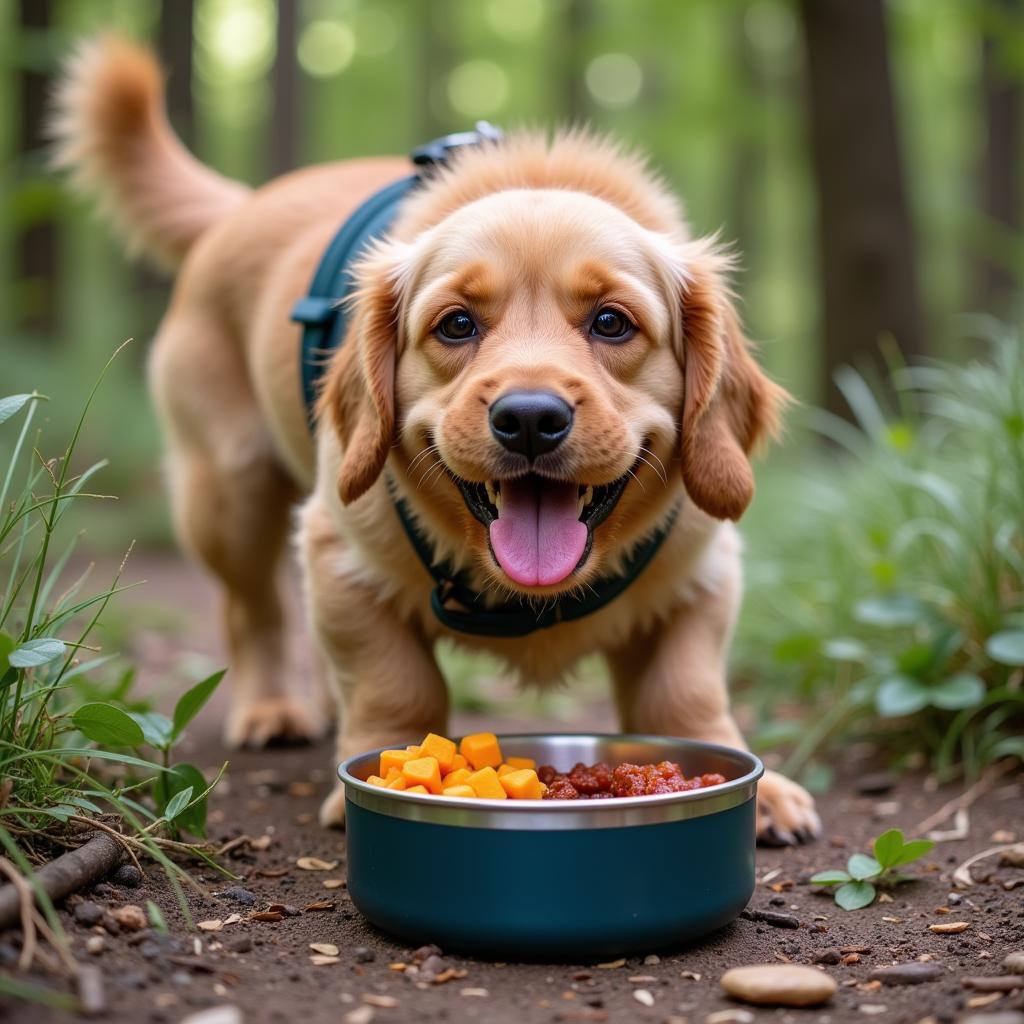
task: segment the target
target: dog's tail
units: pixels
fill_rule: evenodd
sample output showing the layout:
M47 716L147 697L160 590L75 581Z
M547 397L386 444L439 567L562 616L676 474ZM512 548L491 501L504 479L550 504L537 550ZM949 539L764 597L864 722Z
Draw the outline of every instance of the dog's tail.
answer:
M246 197L249 187L221 176L194 159L174 134L165 116L163 75L153 52L115 36L105 36L83 43L69 59L55 94L49 132L55 144L54 165L72 171L72 180L84 192L99 199L102 209L131 248L173 269L200 235Z

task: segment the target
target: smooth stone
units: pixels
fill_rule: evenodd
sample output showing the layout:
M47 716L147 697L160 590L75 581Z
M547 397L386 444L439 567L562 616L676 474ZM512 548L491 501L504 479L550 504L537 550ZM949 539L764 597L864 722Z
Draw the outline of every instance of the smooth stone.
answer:
M1010 973L1017 974L1024 974L1024 951L1015 951L1008 954L1002 961L1002 968Z
M242 905L249 906L256 905L259 901L258 895L240 886L234 886L214 894L221 899L227 899Z
M869 979L881 981L885 985L913 985L936 981L944 977L945 972L940 964L933 962L920 962L914 961L895 965L878 967L870 972Z
M375 952L370 948L363 946L353 948L352 953L354 960L358 963L368 963L373 962L376 958Z
M816 953L813 957L812 962L816 964L836 965L840 963L842 956L838 948L829 948Z
M133 864L124 864L117 868L110 876L111 880L115 883L130 888L135 888L141 885L143 878L142 873L138 867Z
M75 905L72 912L75 921L85 926L92 926L98 923L104 916L104 908L92 901L84 901Z
M1024 1012L1013 1010L1004 1010L987 1013L971 1014L960 1019L958 1024L1024 1024Z
M818 1005L830 999L837 990L837 983L824 972L811 967L793 964L760 964L730 969L722 977L720 983L726 994L753 1004L797 1007Z

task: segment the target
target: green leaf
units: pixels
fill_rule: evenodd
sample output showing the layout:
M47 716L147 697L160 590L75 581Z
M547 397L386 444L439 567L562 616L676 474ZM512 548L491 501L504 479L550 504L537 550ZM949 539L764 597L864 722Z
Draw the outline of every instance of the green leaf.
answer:
M16 641L7 633L0 631L0 677L4 674L9 666L8 655L15 649Z
M855 853L849 858L847 866L849 872L853 879L859 881L874 878L882 872L882 866L877 859L862 853Z
M773 659L782 664L801 662L813 657L818 653L820 645L818 639L815 635L807 633L797 633L785 637L777 643L773 649Z
M173 723L172 740L177 738L210 698L223 677L226 670L220 670L198 683L183 694L176 705L173 714Z
M847 872L840 870L826 870L813 875L810 880L812 884L825 885L841 884L850 881L851 877Z
M29 668L38 667L62 656L65 652L65 644L58 639L50 638L40 638L28 641L15 649L8 654L7 659L10 666L17 668Z
M143 732L147 744L163 751L171 745L173 725L166 716L156 712L129 712L130 716L138 723Z
M929 688L920 682L908 676L897 675L884 680L877 689L875 696L875 706L880 716L889 718L910 715L929 705L931 695Z
M168 807L176 795L189 787L194 795L205 793L208 785L201 771L193 765L186 763L179 763L163 776ZM177 826L199 837L206 837L207 799L197 801L191 806L179 812L176 816Z
M885 868L893 866L904 846L904 839L902 830L893 828L883 833L873 842L873 852L875 860Z
M823 648L824 655L832 660L850 662L867 662L870 653L862 642L854 638L844 637L837 637L827 641Z
M920 624L926 617L926 607L917 599L911 596L898 594L868 598L858 602L854 609L854 615L857 620L866 624L886 628L904 627Z
M1012 666L1024 666L1024 630L1017 629L999 632L989 637L986 643L986 651L991 659L999 663Z
M175 819L185 808L192 798L194 788L190 785L173 795L164 811L164 816L170 821Z
M151 900L147 900L146 905L147 915L154 930L163 934L167 934L169 930L163 914L159 907Z
M841 886L835 893L835 901L843 910L852 911L864 908L872 903L876 894L875 887L868 881L852 881Z
M979 705L985 697L986 689L984 682L977 675L965 672L956 674L931 687L930 702L932 706L947 710L961 710Z
M127 712L108 704L97 702L82 705L72 716L72 724L89 739L97 743L109 746L125 746L134 747L143 743L145 738L142 728Z
M920 858L933 849L935 845L934 841L926 840L912 840L905 843L896 858L890 865L892 867L902 866Z
M34 397L32 394L19 394L3 397L0 401L0 425L14 415L22 408Z

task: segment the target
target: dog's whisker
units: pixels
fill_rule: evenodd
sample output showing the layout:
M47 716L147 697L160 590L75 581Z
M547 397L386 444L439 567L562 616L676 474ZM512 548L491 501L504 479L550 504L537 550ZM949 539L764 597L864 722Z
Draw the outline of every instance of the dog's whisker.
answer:
M646 446L641 446L637 453L644 453L656 461L661 468L660 476L667 485L668 479L668 472L663 462L658 455ZM653 464L649 463L654 468ZM649 461L645 459L643 461Z
M432 475L443 471L443 464L439 458L437 460L425 468L420 475L417 481L417 489L422 488L425 483L429 482Z
M439 450L439 444L432 444L424 449L414 457L409 466L408 472L412 472L416 465L429 455Z

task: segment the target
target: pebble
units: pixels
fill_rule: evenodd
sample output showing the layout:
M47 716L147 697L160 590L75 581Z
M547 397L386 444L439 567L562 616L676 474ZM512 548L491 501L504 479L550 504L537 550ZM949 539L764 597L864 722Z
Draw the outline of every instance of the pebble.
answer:
M755 1018L754 1014L746 1010L735 1008L710 1013L705 1019L705 1024L754 1024Z
M963 898L961 894L954 892L950 892L947 896L947 904L950 906L955 906L960 904Z
M116 884L131 888L136 888L140 886L143 879L143 875L140 869L135 865L130 863L122 865L113 872L110 876L111 881Z
M653 966L661 963L661 958L656 954L648 954L643 961L644 966Z
M1014 974L1002 976L966 977L961 980L963 987L981 992L1011 992L1024 987L1024 977Z
M363 1005L349 1012L344 1016L343 1021L347 1024L370 1024L374 1017L374 1011L372 1007L368 1005Z
M442 956L442 950L437 946L433 944L428 944L418 948L412 953L411 958L412 962L417 964L421 963L431 956Z
M432 954L420 963L420 973L427 976L436 977L445 971L447 965L441 957Z
M1013 1010L1006 1010L989 1013L977 1014L971 1014L960 1019L959 1024L1024 1024L1024 1012Z
M634 999L647 1007L652 1007L655 1005L655 1001L654 997L650 991L646 989L637 989L633 991Z
M253 942L251 937L247 935L240 935L231 938L225 941L225 946L229 951L241 954L250 952L253 947Z
M374 951L368 947L362 946L357 946L352 951L352 956L357 963L368 963L372 962L376 959L376 955Z
M98 924L104 915L104 909L98 904L92 901L84 901L78 903L74 906L73 913L74 920L81 925L89 927Z
M884 771L865 773L857 779L856 784L857 792L863 795L880 795L890 791L896 786L896 779L890 772Z
M243 1024L243 1017L241 1009L232 1005L224 1005L206 1009L191 1015L181 1021L180 1024Z
M873 1016L885 1013L889 1007L883 1004L860 1004L858 1007L858 1011L866 1015Z
M257 904L259 900L258 896L252 892L240 886L234 886L214 894L216 896L220 898L230 900L241 905L250 906Z
M145 913L142 908L136 905L129 904L112 909L111 915L121 928L131 931L139 931L147 927L148 922Z
M840 963L842 956L839 949L835 948L828 948L817 953L812 957L812 962L816 964L835 965Z
M728 970L721 978L721 984L726 993L742 1000L760 1005L790 1006L794 1007L818 1005L830 999L837 989L835 981L823 972L807 966L792 964L760 964Z
M1003 960L1001 965L1004 970L1013 974L1024 974L1024 951L1016 951L1008 954Z
M79 964L77 982L80 1011L87 1016L96 1016L104 1011L106 1007L102 973L98 965L88 964Z
M103 953L106 947L105 938L101 935L91 935L86 939L85 946L87 952L91 955L99 955Z
M895 965L878 967L870 972L869 979L880 981L884 985L913 985L940 980L945 975L945 971L940 964L933 962L922 962L914 961Z
M741 912L740 917L751 921L764 923L774 927L790 929L797 929L801 926L799 919L793 915L772 911L752 910L748 908Z

